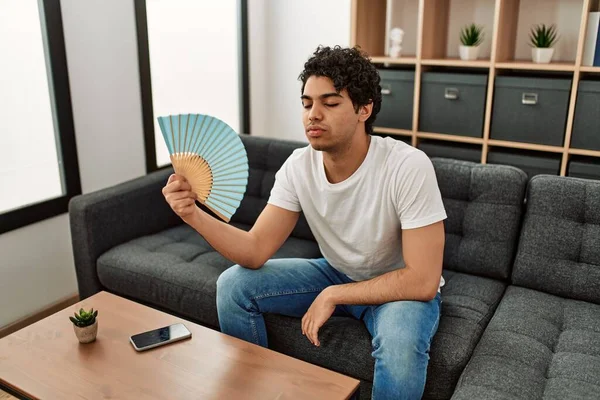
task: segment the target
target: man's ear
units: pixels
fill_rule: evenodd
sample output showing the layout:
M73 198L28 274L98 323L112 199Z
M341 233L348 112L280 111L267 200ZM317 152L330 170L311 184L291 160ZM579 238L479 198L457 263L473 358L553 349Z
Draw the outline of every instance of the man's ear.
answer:
M370 104L364 105L359 108L359 120L360 122L364 122L368 120L372 112L373 107L373 103L371 102Z

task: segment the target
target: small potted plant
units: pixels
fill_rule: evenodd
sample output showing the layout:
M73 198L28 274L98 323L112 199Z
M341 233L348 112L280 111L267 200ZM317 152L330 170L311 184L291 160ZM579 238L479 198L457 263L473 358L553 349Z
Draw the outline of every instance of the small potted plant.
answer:
M551 61L554 51L553 45L557 42L557 36L556 27L553 25L547 26L544 24L539 24L531 27L530 38L530 44L532 47L532 61L536 63L548 63Z
M473 23L462 27L460 35L460 40L462 44L459 47L459 52L461 60L477 60L479 51L479 46L483 40L484 36L483 31L483 27L477 25Z
M93 308L89 311L85 311L82 307L79 311L79 313L75 312L73 316L69 317L73 325L75 333L80 343L89 343L95 341L96 339L98 327L98 323L96 318L98 314L98 310L94 311Z

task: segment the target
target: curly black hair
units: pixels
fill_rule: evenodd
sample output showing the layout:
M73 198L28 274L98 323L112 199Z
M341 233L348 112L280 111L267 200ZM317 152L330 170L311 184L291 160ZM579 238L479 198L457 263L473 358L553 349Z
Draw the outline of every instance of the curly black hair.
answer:
M367 54L358 47L348 48L343 48L339 46L331 47L319 46L313 54L304 65L304 69L298 79L302 81L301 94L303 93L307 80L312 76L321 76L330 78L333 82L335 88L338 93L346 89L357 113L359 108L372 102L373 106L371 115L365 123L366 134L373 134L373 124L380 109L382 99L379 73L376 68L371 62Z

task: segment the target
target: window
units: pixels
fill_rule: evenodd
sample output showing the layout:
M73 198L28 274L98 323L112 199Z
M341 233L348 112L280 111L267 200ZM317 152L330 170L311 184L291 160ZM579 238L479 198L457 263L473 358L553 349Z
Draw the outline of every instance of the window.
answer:
M60 5L59 0L8 0L0 2L0 47L2 51L2 61L0 65L0 116L2 122L0 133L0 234L66 212L70 198L81 192L76 151Z
M135 0L138 35L139 55L147 165L148 172L170 165L169 155L157 122L157 117L173 114L197 113L212 115L224 121L237 132L249 133L247 46L246 30L247 24L247 5L245 0Z

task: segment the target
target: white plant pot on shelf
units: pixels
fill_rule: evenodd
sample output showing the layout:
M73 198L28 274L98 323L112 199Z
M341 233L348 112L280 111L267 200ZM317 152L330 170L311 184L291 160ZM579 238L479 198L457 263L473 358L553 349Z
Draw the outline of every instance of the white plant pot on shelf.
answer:
M551 60L554 52L554 48L532 48L532 59L534 63L550 63Z
M464 60L476 60L478 57L479 50L479 46L470 46L460 45L459 48L459 54L461 59Z

